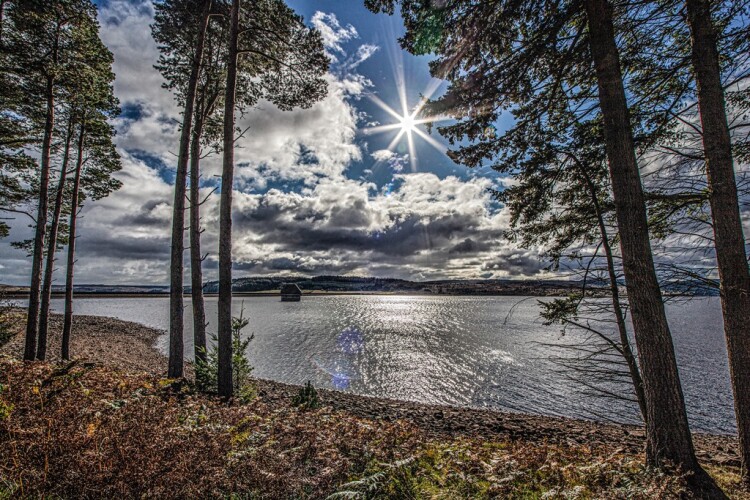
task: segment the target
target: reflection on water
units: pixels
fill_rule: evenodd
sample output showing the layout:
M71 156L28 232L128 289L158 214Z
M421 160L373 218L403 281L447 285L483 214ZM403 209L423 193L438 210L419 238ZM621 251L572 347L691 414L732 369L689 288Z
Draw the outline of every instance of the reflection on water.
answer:
M243 302L250 324L243 333L256 335L247 352L257 376L300 385L310 379L314 385L369 395L434 403L474 406L553 415L637 421L638 411L633 404L590 397L579 384L567 377L549 358L566 354L564 350L544 344L574 344L583 337L571 331L562 336L558 327L542 325L536 300L516 297L385 296L328 296L306 297L300 302L281 302L275 297L237 298L233 304L238 314ZM694 431L734 432L732 403L721 323L721 312L717 298L702 298L668 307L689 412ZM76 313L112 316L166 330L168 323L168 298L93 298L76 300ZM186 299L186 354L192 353L192 316ZM216 298L207 299L207 316L214 325L217 312ZM55 299L52 306L60 311L63 302ZM166 351L166 338L162 338L159 347Z

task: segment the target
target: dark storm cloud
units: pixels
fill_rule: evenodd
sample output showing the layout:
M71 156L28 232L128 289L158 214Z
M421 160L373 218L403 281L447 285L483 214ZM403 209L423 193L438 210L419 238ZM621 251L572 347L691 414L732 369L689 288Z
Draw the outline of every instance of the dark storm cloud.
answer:
M506 276L510 270L524 269L536 275L540 266L525 265L529 252L511 250L503 238L504 216L488 208L485 181L464 181L454 178L441 179L431 174L409 174L398 177L399 185L394 191L373 193L370 185L348 180L326 183L314 189L291 194L273 188L263 194L241 197L235 210L236 252L237 269L257 274L270 273L342 274L347 272L426 279L454 276L476 276L480 273ZM497 263L497 250L503 251L508 263Z
M341 261L333 259L321 261L298 255L291 258L282 257L246 262L238 262L233 265L233 269L255 275L276 274L296 274L301 273L311 275L340 275L356 269L365 262L350 258Z
M260 235L259 242L276 245L277 249L291 252L300 251L333 251L338 250L367 251L396 256L406 256L416 254L423 251L440 249L460 238L464 239L470 234L478 238L492 238L498 235L491 232L483 233L476 228L477 220L465 214L450 214L433 219L426 219L418 214L409 215L403 220L395 221L385 229L372 231L357 227L366 217L351 217L353 212L346 212L352 225L346 228L342 223L341 212L333 212L333 217L324 224L314 223L323 219L322 215L302 219L296 216L292 219L284 218L279 213L272 217L274 225L255 228ZM267 217L269 213L268 209L262 209L263 217ZM331 221L335 221L336 225L332 228Z
M371 222L371 218L369 214L366 210L366 200L358 199L351 204L342 206L337 205L332 208L328 224L332 226L343 227L359 227L368 226Z
M76 249L76 255L81 257L90 256L95 256L107 259L120 259L131 260L145 259L150 260L167 258L170 251L170 240L168 236L143 238L119 234L93 235L89 234L84 237Z
M135 213L128 213L120 216L115 219L115 224L123 226L137 226L156 227L161 226L168 227L171 223L171 206L169 200L146 200L143 204Z
M491 261L485 262L482 266L482 271L502 271L512 275L532 276L541 272L545 269L545 264L539 254L520 249L515 251L506 248L502 253L502 255Z
M454 254L471 254L487 250L491 247L486 242L482 241L476 241L471 238L466 238L461 242L455 245L450 249L449 253Z

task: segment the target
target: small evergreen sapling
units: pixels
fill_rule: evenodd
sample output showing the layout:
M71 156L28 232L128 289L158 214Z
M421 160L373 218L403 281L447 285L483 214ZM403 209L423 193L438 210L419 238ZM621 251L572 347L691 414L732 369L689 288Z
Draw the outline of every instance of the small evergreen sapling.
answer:
M244 308L239 317L232 317L232 365L233 369L232 378L235 392L243 403L247 403L253 400L257 394L257 389L251 377L253 369L245 353L250 343L254 338L254 333L243 340L241 331L249 324L249 320L244 318ZM198 359L195 365L196 383L199 389L206 392L218 392L218 361L217 336L212 334L214 346L205 352L205 361Z
M315 409L319 408L321 405L317 391L313 386L309 380L308 380L304 386L300 388L298 394L292 399L292 406L299 407L304 410Z

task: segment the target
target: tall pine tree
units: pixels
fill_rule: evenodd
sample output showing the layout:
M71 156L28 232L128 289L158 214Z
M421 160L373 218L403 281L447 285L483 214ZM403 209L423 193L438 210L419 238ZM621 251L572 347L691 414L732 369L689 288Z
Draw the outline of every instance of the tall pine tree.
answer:
M218 350L219 354L218 391L224 398L233 395L231 354L232 316L231 310L232 292L232 197L234 172L235 110L237 103L238 75L250 76L246 83L254 99L266 99L284 111L298 107L307 108L327 94L327 83L322 77L328 68L328 60L324 52L322 38L318 32L305 26L302 19L281 0L262 0L251 2L233 0L231 10L226 65L226 80L224 98L223 161L220 208L219 250Z
M33 123L43 123L40 134L41 141L39 166L37 204L33 245L28 315L25 340L24 359L29 360L36 358L37 348L43 262L48 215L49 181L56 119L57 99L64 82L72 77L73 65L81 38L85 36L93 7L89 0L16 0L8 3L5 14L12 29L3 31L3 43L7 53L7 69L12 72L15 86L22 90L22 99L18 109L23 119Z
M535 121L553 126L550 112L558 102L565 101L578 121L592 120L601 112L599 124L609 166L609 173L626 285L642 373L647 416L647 456L650 464L657 465L670 461L691 472L692 485L697 492L722 495L696 461L688 424L669 328L666 319L649 240L645 197L639 176L634 135L641 132L638 122L631 121L631 112L626 98L611 6L604 0L577 2L525 2L513 0L484 3L450 0L438 4L428 1L407 0L399 2L407 30L401 42L405 48L416 53L436 52L438 58L430 63L433 75L450 81L446 95L426 107L427 113L445 113L460 121L439 129L452 143L467 141L449 154L459 162L473 167L502 154L504 140L482 140L485 129L495 121L503 110L512 109L518 123L505 135L520 145L535 138L523 136L523 123ZM396 1L371 0L366 2L372 9L393 13Z
M705 159L717 262L720 280L724 326L734 400L742 465L742 480L750 487L750 276L735 176L732 147L727 116L718 48L717 31L712 21L711 3L707 0L686 0L687 19L692 36L692 56L702 128Z
M168 377L179 378L183 376L184 359L183 268L186 186L194 111L206 36L213 1L209 0L171 0L158 5L152 31L162 53L159 67L167 77L167 87L185 86L184 91L178 94L184 107L176 171L173 208L170 265L170 313Z

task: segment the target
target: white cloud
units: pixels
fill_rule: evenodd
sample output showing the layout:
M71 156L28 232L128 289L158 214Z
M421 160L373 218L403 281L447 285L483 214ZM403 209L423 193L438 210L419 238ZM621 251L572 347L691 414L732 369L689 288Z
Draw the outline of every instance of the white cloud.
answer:
M379 46L370 44L365 44L358 47L356 53L348 58L343 65L344 70L349 71L355 70L358 66L371 57L379 50Z
M337 59L332 53L346 54L346 52L341 45L359 36L357 31L352 25L342 26L334 13L325 13L318 11L313 16L311 22L314 27L321 33L324 44L329 50L329 55L335 62Z
M375 160L379 162L386 161L390 159L395 156L395 153L387 149L380 149L382 150L377 150L371 153L371 157L375 159Z

